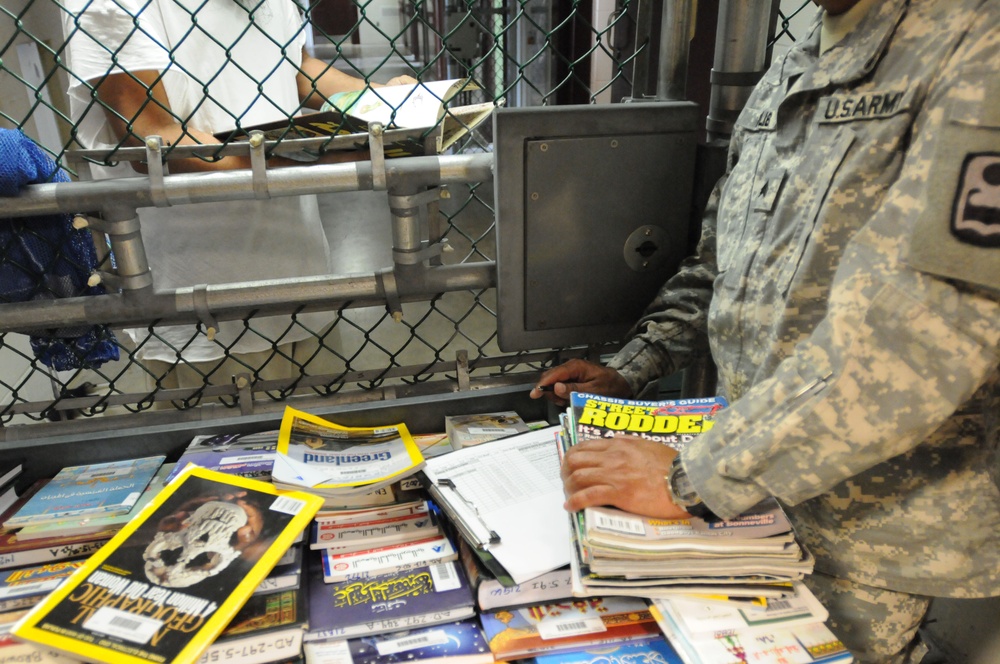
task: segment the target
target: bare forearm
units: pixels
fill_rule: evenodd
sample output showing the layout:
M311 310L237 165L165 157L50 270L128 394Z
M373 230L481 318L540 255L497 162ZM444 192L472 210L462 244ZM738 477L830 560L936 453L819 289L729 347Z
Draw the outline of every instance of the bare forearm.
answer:
M305 106L316 109L320 108L327 99L336 93L363 89L369 84L364 79L355 77L339 71L331 65L308 55L304 53L300 73L297 77L297 83L299 96ZM376 83L370 87L379 87Z

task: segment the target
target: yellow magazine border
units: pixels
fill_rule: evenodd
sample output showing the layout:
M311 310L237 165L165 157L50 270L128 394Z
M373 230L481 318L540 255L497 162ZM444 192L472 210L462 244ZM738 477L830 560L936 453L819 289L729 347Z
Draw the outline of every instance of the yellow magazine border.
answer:
M395 429L403 442L410 465L406 468L379 478L373 481L379 483L408 474L413 467L424 462L423 454L404 422L365 427L350 427L341 425L310 413L286 406L280 427L276 451L283 455L288 456L288 452L293 421L297 418L305 420L314 424L336 430L348 432L355 431L376 431L382 429ZM362 486L373 483L372 479L363 481L313 485L312 489L324 490L348 488Z
M72 575L30 612L18 621L10 632L15 636L90 660L120 664L155 664L156 660L131 655L39 629L37 625L51 609L59 604L145 523L148 518L192 476L278 496L284 496L302 501L304 505L244 578L235 588L187 645L171 660L171 664L189 664L197 661L223 630L288 548L306 527L323 504L323 498L300 491L282 491L269 483L211 470L190 464L155 497L113 538L103 547L96 552Z

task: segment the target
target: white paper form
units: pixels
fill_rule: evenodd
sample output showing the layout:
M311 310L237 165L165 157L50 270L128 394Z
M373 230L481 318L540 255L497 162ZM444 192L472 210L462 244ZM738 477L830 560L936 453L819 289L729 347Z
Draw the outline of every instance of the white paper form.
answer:
M439 485L451 485L464 503L457 506L459 512L465 511L469 521L478 521L499 536L500 542L487 545L488 550L519 584L569 563L571 555L569 520L563 506L565 500L559 470L560 464L556 437L559 427L554 426L452 452L426 461L424 471L429 480Z

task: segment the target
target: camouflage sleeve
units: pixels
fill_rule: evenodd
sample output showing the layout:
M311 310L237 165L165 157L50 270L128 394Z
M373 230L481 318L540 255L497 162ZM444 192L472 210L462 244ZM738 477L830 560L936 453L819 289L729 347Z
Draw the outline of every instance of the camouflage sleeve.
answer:
M762 381L719 416L713 429L686 448L683 460L690 478L707 504L720 516L731 518L770 494L793 505L818 495L847 479L916 446L950 417L1000 366L1000 243L996 242L1000 208L1000 134L996 103L1000 92L994 64L1000 61L1000 28L995 13L983 19L939 71L917 116L900 177L887 193L879 209L846 246L831 288L827 316L766 381ZM928 232L944 229L952 239L947 272L910 252ZM966 220L965 235L954 230Z
M709 353L706 331L707 313L716 271L716 232L714 223L719 194L726 181L724 176L716 185L706 207L699 244L695 255L684 260L678 272L665 283L630 333L631 339L609 362L608 366L617 370L631 386L634 395L638 395L648 383L661 377L670 375Z

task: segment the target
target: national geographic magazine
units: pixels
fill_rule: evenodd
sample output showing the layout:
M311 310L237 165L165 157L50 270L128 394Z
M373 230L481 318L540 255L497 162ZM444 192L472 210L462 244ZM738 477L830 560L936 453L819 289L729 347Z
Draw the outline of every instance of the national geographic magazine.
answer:
M194 662L210 646L318 511L323 498L299 492L279 492L273 485L190 465L75 573L15 625L13 635L89 661L128 664L171 662L182 664Z

